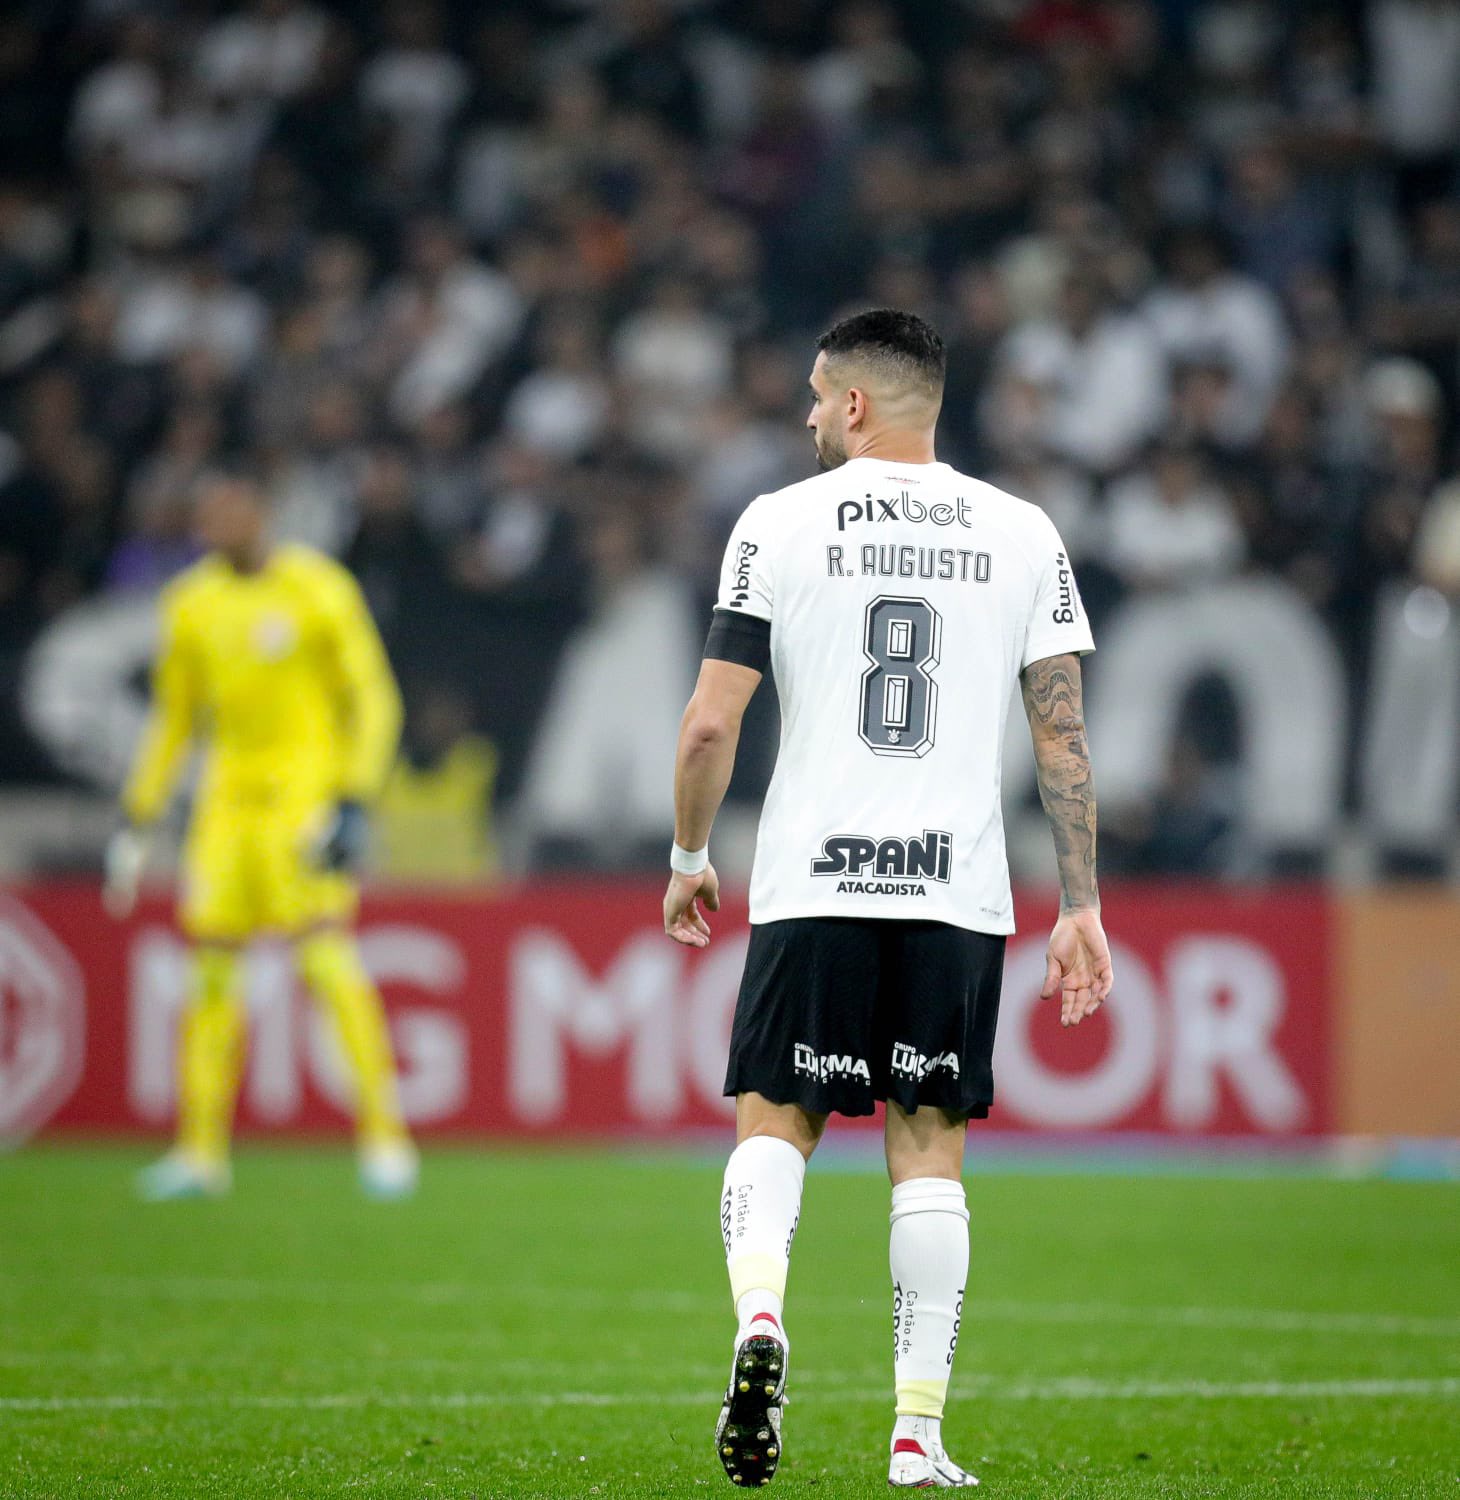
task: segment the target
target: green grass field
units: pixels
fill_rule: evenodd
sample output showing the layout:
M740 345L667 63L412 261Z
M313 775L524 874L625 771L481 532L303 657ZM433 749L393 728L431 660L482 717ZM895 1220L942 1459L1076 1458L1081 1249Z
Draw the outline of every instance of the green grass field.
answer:
M709 1444L732 1336L716 1219L719 1167L676 1158L453 1151L428 1155L422 1195L409 1205L370 1205L356 1196L344 1150L243 1150L231 1200L146 1208L130 1197L137 1150L43 1147L0 1159L0 1496L673 1496L731 1493ZM973 1268L946 1439L994 1496L1460 1495L1460 1186L1306 1179L971 1175ZM876 1174L812 1169L792 1272L788 1316L793 1352L785 1461L770 1493L791 1497L884 1495L890 1380L885 1183Z

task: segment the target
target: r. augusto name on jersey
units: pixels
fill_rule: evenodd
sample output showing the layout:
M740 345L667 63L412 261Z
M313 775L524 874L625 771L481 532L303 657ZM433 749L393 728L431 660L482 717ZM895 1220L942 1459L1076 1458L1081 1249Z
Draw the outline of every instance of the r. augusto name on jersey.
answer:
M878 576L969 583L989 583L992 570L992 559L990 553L963 548L936 548L910 545L863 544L859 549L848 549L840 545L828 545L826 549L828 577Z

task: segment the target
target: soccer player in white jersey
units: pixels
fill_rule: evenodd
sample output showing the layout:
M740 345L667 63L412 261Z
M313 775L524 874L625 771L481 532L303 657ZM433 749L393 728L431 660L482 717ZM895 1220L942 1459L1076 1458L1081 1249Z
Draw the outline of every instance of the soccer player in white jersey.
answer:
M831 1113L866 1116L885 1100L885 1152L890 1181L896 1408L888 1480L896 1487L966 1487L978 1481L947 1457L939 1431L958 1335L970 1253L961 1166L968 1118L986 1117L993 1095L991 1063L1006 937L1014 926L1000 809L1000 750L1013 683L1019 680L1032 732L1042 801L1054 833L1062 891L1043 987L1070 1026L1097 1010L1113 985L1095 878L1096 811L1083 723L1079 656L1094 648L1068 559L1054 526L1039 509L935 461L934 437L945 373L944 345L932 327L908 313L880 309L844 319L819 340L808 421L823 474L751 502L732 533L698 683L682 723L675 778L676 833L663 918L670 938L703 948L719 887L707 853L711 826L731 775L743 711L768 665L774 671L783 719L779 757L762 813L750 895L751 937L732 1032L726 1091L737 1099L737 1144L725 1171L720 1217L739 1329L715 1448L736 1484L765 1484L782 1456L781 1414L789 1348L782 1307L805 1170Z

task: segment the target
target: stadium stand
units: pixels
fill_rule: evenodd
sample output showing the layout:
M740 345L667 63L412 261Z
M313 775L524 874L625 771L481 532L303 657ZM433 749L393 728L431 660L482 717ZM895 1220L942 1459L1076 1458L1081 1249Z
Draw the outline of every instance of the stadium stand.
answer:
M361 578L405 684L418 769L450 754L438 726L451 722L487 761L464 805L494 804L503 869L658 866L669 834L662 767L729 525L749 498L809 471L803 384L813 334L851 305L904 304L935 320L952 348L941 455L1046 507L1067 538L1104 651L1089 669L1097 754L1108 761L1106 865L1113 872L1451 874L1460 763L1460 490L1453 415L1460 376L1460 10L1416 0L1266 6L1239 0L704 0L551 0L519 5L84 2L14 6L0 22L0 760L8 867L85 864L137 715L150 600L189 557L190 483L219 453L245 451L272 476L284 531L340 554ZM774 707L759 703L733 794L753 810L774 752ZM1026 873L1041 839L1015 820L1011 852ZM1031 786L1011 760L1015 808Z

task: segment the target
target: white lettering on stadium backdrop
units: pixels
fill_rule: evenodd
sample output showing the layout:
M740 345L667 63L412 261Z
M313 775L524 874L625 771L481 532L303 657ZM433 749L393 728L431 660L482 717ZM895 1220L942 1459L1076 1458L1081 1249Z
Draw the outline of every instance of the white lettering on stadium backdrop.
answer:
M722 1098L726 1047L748 936L718 940L717 948L686 972L682 951L665 943L661 932L645 931L629 939L600 975L585 968L570 942L555 932L536 928L519 936L509 957L509 1095L516 1114L528 1123L549 1123L565 1112L569 1102L568 1058L571 1052L601 1058L625 1050L627 1054L625 1090L631 1116L648 1124L672 1119L685 1105L685 1082L718 1113L733 1116L733 1101Z
M72 956L43 923L19 902L0 894L0 1144L13 1144L41 1128L70 1097L82 1075L86 1048L86 1002L84 977Z
M1186 937L1172 944L1165 963L1166 1004L1148 965L1124 945L1111 943L1118 986L1104 1009L1112 1038L1103 1056L1090 1069L1074 1075L1047 1069L1031 1049L1029 1034L1045 972L1044 943L1034 940L1009 946L994 1061L998 1111L1006 1110L1030 1125L1071 1129L1115 1126L1159 1086L1163 1115L1171 1125L1197 1131L1216 1121L1221 1081L1228 1083L1254 1124L1271 1132L1298 1128L1308 1119L1308 1103L1277 1047L1275 1034L1283 1018L1286 997L1281 973L1261 946L1240 937L1216 934Z
M1130 949L1114 944L1118 988L1105 1010L1110 1040L1099 1058L1078 1073L1047 1068L1031 1046L1031 1028L1054 1013L1037 998L1044 971L1043 939L1014 942L1009 947L995 1066L997 1097L994 1119L1058 1129L1117 1127L1154 1098L1166 1125L1197 1131L1215 1124L1225 1097L1259 1130L1288 1131L1307 1123L1311 1108L1275 1040L1288 1005L1282 972L1260 944L1231 934L1186 935L1168 944L1158 969ZM633 932L604 965L585 965L568 936L536 927L517 934L507 954L507 1045L505 1089L514 1116L525 1125L550 1125L570 1113L573 1059L619 1059L625 1117L647 1124L673 1122L692 1102L730 1116L734 1103L721 1097L728 1033L749 934L719 934L710 952L688 959L654 928ZM392 1004L392 1024L402 1069L402 1102L408 1118L421 1125L463 1109L494 1061L469 1056L466 1028L449 1007L465 992L464 958L454 941L424 924L367 926L361 948L376 979L423 996ZM307 1081L345 1110L349 1096L332 1041L295 981L288 950L265 944L249 952L245 979L254 1030L245 1092L257 1118L284 1124L298 1115ZM187 989L187 949L167 928L142 928L130 951L129 1093L140 1116L162 1124L174 1110L176 1023ZM946 1059L917 1060L930 1071Z
M288 949L272 943L252 947L245 960L244 980L251 1030L244 1096L260 1120L289 1123L302 1106L306 1078L343 1112L350 1113L350 1092L344 1064L325 1020L301 993ZM188 950L173 932L161 927L144 928L132 945L129 967L129 1096L140 1116L161 1123L170 1120L175 1106L175 1058L177 1023L188 990ZM426 1124L452 1116L467 1103L469 1083L469 1054L464 1023L446 1008L414 1001L391 1007L392 1033L399 1067L401 1108L410 1123ZM374 980L446 998L461 991L466 964L455 942L432 928L411 924L379 924L363 932L361 953Z

